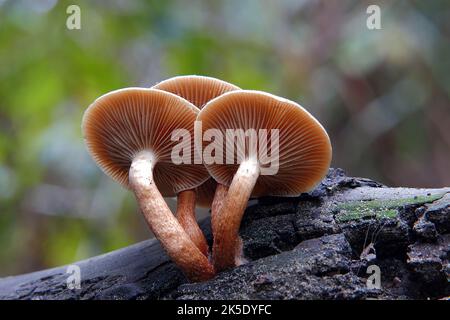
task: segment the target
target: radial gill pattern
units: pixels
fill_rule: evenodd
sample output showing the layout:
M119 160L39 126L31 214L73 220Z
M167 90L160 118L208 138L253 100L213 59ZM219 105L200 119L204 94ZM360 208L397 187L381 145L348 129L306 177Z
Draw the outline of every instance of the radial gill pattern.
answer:
M202 121L202 132L214 128L220 129L224 138L223 157L223 163L226 163L226 155L230 148L226 149L226 129L254 129L259 132L259 129L267 129L269 133L267 139L269 143L257 145L259 149L267 147L269 156L273 152L279 151L279 165L278 172L274 175L261 175L258 180L254 189L253 196L270 195L281 195L285 196L294 195L311 190L321 181L326 174L330 164L332 151L329 138L325 130L314 117L299 105L291 101L263 92L247 90L241 90L227 93L209 102L200 112L197 119ZM238 164L231 165L215 163L207 166L209 172L218 182L229 185L238 167ZM278 149L270 144L270 129L279 129L279 144ZM204 147L210 142L203 141ZM237 160L236 154L234 158L235 164Z
M199 109L187 101L173 94L156 89L134 88L126 88L106 94L97 99L85 112L82 123L84 138L89 151L96 162L105 173L128 188L128 172L134 156L140 151L149 150L155 154L156 162L153 172L155 182L163 196L172 196L183 190L190 189L203 183L209 176L203 165L197 165L193 164L194 153L192 153L194 124ZM186 129L191 137L190 141L183 140L184 144L190 152L191 164L175 165L171 157L172 148L176 145L180 145L180 141L172 141L172 133L178 129Z

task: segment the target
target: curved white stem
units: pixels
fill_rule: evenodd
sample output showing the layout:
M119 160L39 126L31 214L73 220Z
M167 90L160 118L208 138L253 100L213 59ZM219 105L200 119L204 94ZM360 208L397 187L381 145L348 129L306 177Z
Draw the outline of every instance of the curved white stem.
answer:
M142 151L133 158L129 173L129 179L130 185L134 192L142 212L150 228L175 264L177 264L187 277L192 281L201 281L209 279L214 276L214 269L206 257L195 245L173 215L156 186L153 179L153 169L155 158L152 152L148 151Z
M241 248L241 240L239 236L239 228L244 212L253 189L260 174L260 169L258 161L254 158L245 160L241 163L233 179L224 202L217 215L214 231L213 260L216 271L219 271L236 266L240 262Z

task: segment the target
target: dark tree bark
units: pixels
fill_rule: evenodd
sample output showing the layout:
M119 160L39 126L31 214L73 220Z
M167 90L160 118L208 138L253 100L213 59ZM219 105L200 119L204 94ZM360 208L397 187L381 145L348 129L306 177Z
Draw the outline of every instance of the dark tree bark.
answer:
M410 299L443 298L450 295L449 277L450 241L450 188L431 189L389 188L368 179L347 177L341 169L331 169L326 179L312 192L292 198L268 197L250 201L240 231L244 244L244 252L248 262L241 266L219 274L211 281L189 284L178 269L170 261L155 240L150 240L106 254L72 264L79 267L81 279L80 289L70 289L67 284L72 283L70 269L66 266L0 279L0 299L265 299ZM367 279L377 279L366 272L379 268L380 287L367 285ZM202 222L202 228L211 242L209 219Z

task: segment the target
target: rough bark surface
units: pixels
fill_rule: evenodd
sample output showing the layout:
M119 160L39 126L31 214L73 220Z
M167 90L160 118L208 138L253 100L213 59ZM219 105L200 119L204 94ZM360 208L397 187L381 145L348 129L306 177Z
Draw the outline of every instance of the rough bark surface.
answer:
M450 293L450 188L431 189L389 188L369 179L347 177L341 169L330 169L328 176L314 191L292 198L268 197L250 201L240 231L244 244L244 252L248 262L242 266L221 273L208 282L190 284L162 250L156 240L148 240L129 247L76 263L81 272L81 289L69 289L67 283L71 274L66 266L0 279L0 299L384 299L435 299L448 297ZM377 266L380 271L381 288L374 288L367 284L369 266ZM209 241L211 241L209 219L201 223Z

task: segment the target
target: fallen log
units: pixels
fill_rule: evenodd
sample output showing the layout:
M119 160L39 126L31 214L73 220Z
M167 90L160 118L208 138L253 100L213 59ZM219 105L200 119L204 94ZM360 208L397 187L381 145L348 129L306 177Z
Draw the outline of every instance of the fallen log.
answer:
M153 239L66 266L0 279L0 299L412 299L441 298L450 296L449 276L450 272L450 187L437 189L389 188L369 179L347 177L342 169L330 169L329 174L314 191L291 198L269 197L251 200L242 223L240 233L244 243L244 253L248 262L238 267L219 274L212 280L201 283L189 283L162 250L158 242ZM209 220L205 219L201 225L211 243Z

